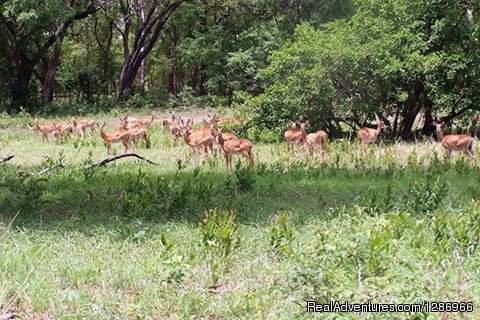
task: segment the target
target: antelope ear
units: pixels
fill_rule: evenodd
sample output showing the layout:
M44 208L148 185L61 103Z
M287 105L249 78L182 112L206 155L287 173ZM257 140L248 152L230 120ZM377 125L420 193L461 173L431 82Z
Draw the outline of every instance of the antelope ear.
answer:
M380 121L380 120L377 114L375 113L376 122L379 123Z

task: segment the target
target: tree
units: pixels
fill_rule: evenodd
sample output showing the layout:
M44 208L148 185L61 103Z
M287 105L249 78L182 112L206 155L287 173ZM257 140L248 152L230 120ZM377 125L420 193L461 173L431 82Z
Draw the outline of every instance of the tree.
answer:
M249 101L254 110L254 121L261 122L260 115L267 117L269 126L273 128L285 122L288 117L298 117L302 115L318 119L329 129L340 128L338 121L349 124L352 128L363 125L367 118L372 119L375 112L383 114L393 137L412 138L417 128L427 135L432 132L432 122L436 114L444 120L452 120L477 107L474 102L480 97L478 91L480 67L479 60L480 46L474 12L469 1L400 0L396 1L370 0L357 0L355 16L347 20L338 20L322 26L321 31L309 26L297 28L296 37L293 42L289 42L273 54L270 66L263 72L265 93ZM420 123L423 117L423 129Z
M145 2L142 0L137 0L127 1L123 0L119 2L122 19L122 25L117 24L117 28L121 33L123 38L124 54L124 63L121 71L119 85L119 90L118 94L121 99L127 98L132 92L132 87L137 74L145 59L152 50L157 42L160 38L168 20L171 16L186 0L167 1L155 0ZM132 46L129 41L130 33L130 28L133 22L136 28Z
M32 109L31 81L34 73L41 74L39 67L42 61L46 61L46 68L40 77L43 83L42 88L42 97L47 100L51 100L56 71L60 60L61 43L68 29L75 21L83 19L97 11L96 0L61 1L57 0L40 1L40 2L31 0L19 1L7 0L0 5L0 28L4 29L2 33L5 45L4 53L7 60L13 64L12 71L12 78L10 82L11 100L8 111L15 112L23 108Z

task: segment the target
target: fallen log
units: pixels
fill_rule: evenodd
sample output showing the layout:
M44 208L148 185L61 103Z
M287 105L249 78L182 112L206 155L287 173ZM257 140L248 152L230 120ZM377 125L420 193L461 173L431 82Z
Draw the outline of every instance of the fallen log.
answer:
M1 158L0 159L0 163L4 163L9 161L14 158L14 155L8 155L8 156Z
M135 153L125 153L119 155L107 158L101 161L86 167L86 168L101 167L106 166L107 164L123 158L129 157L133 157L139 159L148 163L152 165L158 165L158 164Z

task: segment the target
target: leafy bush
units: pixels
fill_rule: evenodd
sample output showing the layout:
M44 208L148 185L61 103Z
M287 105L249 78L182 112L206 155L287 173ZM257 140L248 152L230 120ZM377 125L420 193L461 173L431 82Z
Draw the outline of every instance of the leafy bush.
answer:
M237 186L238 191L243 192L245 192L253 190L255 186L256 178L256 174L254 169L250 167L245 167L241 165L240 161L236 161L238 162L235 164L234 173L236 178Z

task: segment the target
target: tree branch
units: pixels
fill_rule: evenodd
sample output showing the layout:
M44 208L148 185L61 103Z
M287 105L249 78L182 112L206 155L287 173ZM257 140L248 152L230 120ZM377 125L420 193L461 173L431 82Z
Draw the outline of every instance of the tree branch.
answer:
M74 21L83 19L97 12L98 8L95 4L95 0L92 0L89 4L85 10L75 13L65 20L49 38L44 45L44 49L47 49L55 43L57 39L63 37L68 28L72 25Z
M13 159L14 157L14 155L8 155L8 156L1 158L0 159L0 163L4 163L9 161Z
M123 158L130 157L134 157L144 161L152 165L158 165L158 164L139 155L135 153L125 153L123 154L107 158L99 162L86 167L86 168L101 167L105 166L109 163Z

